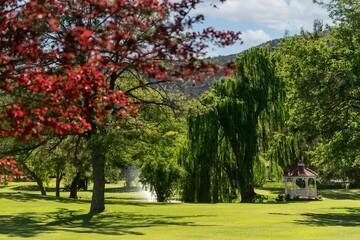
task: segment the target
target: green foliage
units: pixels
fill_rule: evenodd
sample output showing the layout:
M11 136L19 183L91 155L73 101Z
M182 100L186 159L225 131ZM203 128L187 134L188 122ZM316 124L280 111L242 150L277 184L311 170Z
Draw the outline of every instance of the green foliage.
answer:
M149 100L139 112L136 121L124 125L122 132L126 137L127 144L123 147L122 154L130 152L129 156L132 160L132 164L135 164L140 167L140 182L152 191L156 193L158 201L165 201L169 199L178 188L178 183L182 174L182 170L177 164L177 160L179 153L179 148L183 145L184 139L184 128L185 122L184 113L188 108L185 96L181 94L149 89L138 89L134 94L141 98L144 97Z
M312 33L304 33L300 36L285 39L274 55L280 60L277 69L278 75L282 77L286 83L288 95L289 120L287 124L289 131L303 139L300 149L304 154L311 158L311 162L317 169L324 179L339 179L355 181L353 170L357 168L359 159L360 119L360 78L358 73L360 54L359 50L360 44L360 32L358 27L360 22L359 14L360 4L356 1L333 0L322 4L328 8L330 15L334 19L335 26L328 29L327 33L320 35L317 30ZM319 25L316 21L314 25Z
M163 202L168 200L173 194L181 177L182 173L182 169L178 165L176 161L176 147L174 147L174 143L177 139L175 132L168 132L163 135L160 145L155 145L145 158L145 160L142 164L140 176L140 181L144 186L149 188L151 192L155 192L158 202Z
M230 202L237 199L236 181L230 176L234 175L233 167L234 163L233 156L229 148L228 142L224 138L223 141L219 141L222 135L217 113L209 109L207 113L193 116L188 119L188 146L184 147L179 159L180 165L185 169L185 176L182 184L183 192L183 200L187 202Z
M173 159L159 158L154 159L150 159L144 162L142 168L141 167L140 181L145 187L150 189L150 191L155 193L157 198L157 202L164 202L168 200L174 193L176 189L176 185L181 177L181 170Z
M283 178L284 172L298 163L299 161L304 162L308 162L308 155L307 146L304 142L300 133L295 133L288 130L287 125L286 125L281 129L282 131L273 132L268 142L268 147L264 155L269 161L268 169L270 174L269 179L272 180L279 180Z
M258 132L259 128L265 125L269 126L269 130L279 126L283 123L283 119L282 102L284 98L283 86L279 78L275 75L273 62L269 54L269 49L263 48L258 49L253 49L239 56L237 63L238 68L235 75L235 79L229 80L224 84L215 85L215 94L221 98L217 107L220 123L229 142L235 157L240 189L242 201L253 195L254 177L254 163L258 160L260 139ZM258 164L257 170L265 170Z
M203 105L207 106L206 110L189 119L189 131L188 135L189 145L188 161L182 161L182 165L186 169L187 175L184 193L184 199L188 201L205 202L215 202L237 198L237 194L240 192L242 201L255 196L254 187L255 183L262 184L266 177L266 160L259 155L266 151L268 138L274 130L279 129L283 124L285 116L283 106L284 95L282 82L275 76L274 63L267 48L261 48L250 50L240 55L237 61L237 70L232 78L224 78L214 84L213 90L199 99Z
M254 173L254 186L263 186L263 185L269 177L271 178L269 179L277 179L276 177L269 176L268 171L269 171L268 167L271 166L267 160L261 155L260 155L256 157L258 157L254 162L254 167L253 165Z

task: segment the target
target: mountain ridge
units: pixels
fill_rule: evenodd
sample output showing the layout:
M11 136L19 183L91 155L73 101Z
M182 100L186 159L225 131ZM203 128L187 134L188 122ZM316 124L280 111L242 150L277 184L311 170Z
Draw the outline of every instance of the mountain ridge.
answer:
M161 85L160 89L166 91L181 91L190 98L195 98L199 96L205 92L210 90L212 86L214 81L222 77L222 74L217 74L206 78L201 82L192 83L187 81L181 81L177 82L173 81L162 84ZM222 55L214 57L209 57L205 59L216 63L221 66L225 66L228 62L234 62L238 56L250 49L248 49L238 53L226 55ZM263 46L275 47L279 44L282 39L274 39L266 42L253 47L251 48L265 47Z

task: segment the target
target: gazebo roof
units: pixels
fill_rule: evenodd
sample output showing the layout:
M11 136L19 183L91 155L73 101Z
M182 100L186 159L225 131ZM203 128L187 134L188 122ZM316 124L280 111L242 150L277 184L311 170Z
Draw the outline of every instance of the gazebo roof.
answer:
M285 172L285 176L292 177L313 177L318 176L318 173L310 169L305 167L304 164L298 164L296 168L289 170L286 174Z

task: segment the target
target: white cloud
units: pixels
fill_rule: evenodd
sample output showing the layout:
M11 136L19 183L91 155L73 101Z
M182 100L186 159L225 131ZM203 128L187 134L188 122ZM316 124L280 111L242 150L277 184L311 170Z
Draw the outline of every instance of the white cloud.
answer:
M324 23L331 23L326 10L315 4L313 4L312 0L226 0L226 2L222 4L217 0L208 0L201 6L199 6L196 12L204 14L206 18L211 18L223 21L229 21L244 24L257 24L276 31L281 31L288 30L291 32L298 32L302 27L308 30L312 30L313 21L316 19L320 19L324 20ZM216 4L218 8L211 7L210 3Z
M257 45L268 41L272 39L269 35L262 30L244 30L246 31L242 31L242 38L244 42L245 45Z

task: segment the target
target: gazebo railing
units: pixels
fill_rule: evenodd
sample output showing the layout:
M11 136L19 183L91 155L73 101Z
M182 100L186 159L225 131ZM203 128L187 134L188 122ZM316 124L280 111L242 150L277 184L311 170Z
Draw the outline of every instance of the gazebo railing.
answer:
M316 189L312 188L313 189L286 189L286 194L289 194L291 198L299 197L300 198L316 198Z

